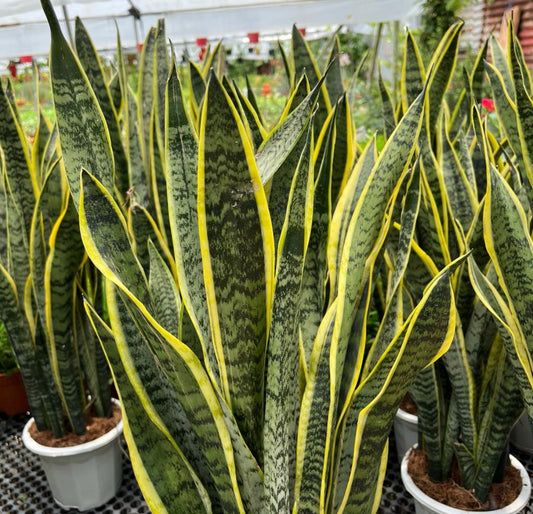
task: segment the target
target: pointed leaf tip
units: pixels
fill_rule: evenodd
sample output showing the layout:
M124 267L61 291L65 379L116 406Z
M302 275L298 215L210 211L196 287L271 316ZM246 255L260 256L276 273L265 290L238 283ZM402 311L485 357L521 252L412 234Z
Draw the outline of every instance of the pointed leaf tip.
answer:
M61 28L53 6L50 0L41 0L41 5L46 17L50 27L52 33L58 33L62 34Z

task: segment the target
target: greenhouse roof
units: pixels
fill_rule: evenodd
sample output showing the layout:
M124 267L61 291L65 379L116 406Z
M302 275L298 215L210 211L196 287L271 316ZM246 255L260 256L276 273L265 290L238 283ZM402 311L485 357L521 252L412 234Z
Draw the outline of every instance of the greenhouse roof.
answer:
M201 37L213 40L243 36L251 32L258 32L264 35L276 35L289 32L293 23L306 28L381 22L399 20L405 23L417 13L420 0L226 0L52 0L67 35L66 18L72 23L76 16L81 17L99 51L111 50L116 47L116 25L119 29L123 46L133 48L142 41L149 27L155 25L158 18L166 18L167 35L174 44L190 43ZM48 28L38 0L2 0L0 7L0 59L16 58L27 55L42 56L47 55L50 42Z

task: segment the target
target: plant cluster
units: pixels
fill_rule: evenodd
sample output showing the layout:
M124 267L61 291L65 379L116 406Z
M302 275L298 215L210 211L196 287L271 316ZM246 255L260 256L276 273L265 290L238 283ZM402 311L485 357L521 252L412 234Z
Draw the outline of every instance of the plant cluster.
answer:
M38 127L32 142L24 134L11 83L0 89L0 160L1 164L0 201L0 318L20 368L30 407L38 430L51 430L56 437L62 437L69 430L82 435L85 431L85 418L91 405L100 417L110 414L109 381L110 377L103 352L85 314L82 298L84 293L98 304L100 286L93 266L87 261L79 233L78 218L69 193L62 164L57 128L50 125L41 113L39 101L34 102L38 113ZM35 95L39 99L39 75L34 65Z
M0 247L0 312L21 367L36 420L46 401L55 402L57 412L76 398L86 401L79 370L100 372L102 350L110 365L123 409L124 431L140 487L154 512L258 513L321 512L366 513L378 510L388 453L388 433L399 403L410 388L418 401L422 432L420 441L429 458L431 477L442 481L455 458L465 485L482 498L499 462L506 462L505 440L511 426L525 406L532 413L531 269L530 205L533 177L529 154L532 83L517 41L511 38L506 54L492 42L493 65L484 65L485 46L455 96L446 95L455 70L461 24L452 25L426 67L412 35L407 33L400 90L392 94L381 79L378 85L382 102L383 146L373 137L363 149L357 144L352 113L357 73L345 89L338 60L340 41L335 34L321 65L295 26L289 53L279 47L290 90L278 123L269 131L249 83L245 95L225 74L221 45L207 49L204 62L179 75L174 56L168 53L164 23L150 30L143 46L136 90L131 87L118 37L116 74L108 79L82 22L76 20L76 52L66 43L50 0L41 0L52 32L50 66L56 121L54 128L43 125L30 153L9 94L0 95L0 140L3 150L3 191L7 240ZM500 133L493 133L480 113L484 69L490 78Z
M516 275L518 269L528 272L527 258L531 251L529 203L526 192L530 187L530 165L524 158L530 136L525 129L524 112L531 107L529 72L525 64L518 41L511 37L506 54L494 38L490 43L494 66L485 62L487 43L483 46L470 73L464 72L464 87L457 100L435 117L421 140L418 164L425 186L417 228L417 244L420 249L420 265L412 270L406 289L416 301L435 272L430 271L434 263L439 267L461 254L469 253L468 261L460 267L452 282L458 318L452 343L443 358L419 374L411 391L418 405L420 445L427 454L430 477L438 483L450 477L453 460L459 465L462 486L474 493L480 504L485 502L491 482L501 480L508 458L507 444L510 430L526 406L531 417L532 411L531 349L532 345L521 309L533 299L527 287L522 287L520 301L516 295L515 287L528 281ZM414 39L409 38L404 62L412 62L410 76L420 87L425 73ZM460 25L456 25L447 32L436 51L444 60L452 48L456 51ZM489 78L494 100L482 98L485 70ZM496 120L485 117L495 106ZM495 122L501 133L492 132Z
M460 260L443 267L404 320L383 318L377 340L367 346L365 324L385 250L395 264L394 296L399 295L411 250L410 239L415 223L421 182L411 163L423 122L422 113L436 75L431 73L380 153L373 142L359 149L338 62L339 38L330 45L327 74L319 68L300 32L294 28L290 55L282 54L291 92L279 122L267 133L251 87L245 96L222 73L220 46L208 51L204 65L189 64L189 98L185 99L173 56L168 56L163 23L150 32L142 49L138 92L129 90L119 49L116 97L101 78L93 49L78 21L76 56L64 39L49 3L44 2L52 33L50 69L62 154L72 196L79 212L81 235L89 257L106 278L107 321L86 304L109 360L124 409L125 432L141 487L154 511L279 512L314 509L372 510L379 500L387 454L387 436L396 408L417 373L436 359L449 347L455 319L450 277ZM434 88L433 100L439 104L443 92Z

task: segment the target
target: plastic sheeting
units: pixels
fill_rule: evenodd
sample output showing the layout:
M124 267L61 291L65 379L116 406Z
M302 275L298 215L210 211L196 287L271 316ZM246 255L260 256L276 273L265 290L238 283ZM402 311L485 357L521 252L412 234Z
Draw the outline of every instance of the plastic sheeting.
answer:
M89 32L97 49L103 51L116 49L116 27L118 26L123 46L133 48L144 39L146 31L161 17L166 19L167 36L176 44L193 43L197 37L205 37L211 40L244 36L249 32L258 32L263 35L275 35L289 32L293 23L306 28L358 24L399 20L405 24L418 12L420 0L261 0L98 0L52 0L59 18L62 22L64 33L68 35L64 13L66 12L72 28L75 17L80 16ZM0 0L0 59L16 58L23 55L43 56L48 53L50 41L49 31L38 0ZM130 11L133 6L142 14L137 22Z

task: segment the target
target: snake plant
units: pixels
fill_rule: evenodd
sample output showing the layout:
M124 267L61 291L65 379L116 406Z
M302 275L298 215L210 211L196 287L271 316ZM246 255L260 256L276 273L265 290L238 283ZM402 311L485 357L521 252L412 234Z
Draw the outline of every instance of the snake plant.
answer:
M487 201L484 211L485 240L487 250L493 264L498 286L479 293L495 320L511 361L529 418L533 420L533 346L529 326L531 321L526 313L533 298L528 276L531 270L531 235L533 172L529 155L533 135L528 118L533 106L531 95L533 81L524 60L521 46L515 35L511 19L509 28L511 36L508 41L507 58L503 59L498 42L493 40L491 44L495 65L485 64L494 93L497 115L509 146L507 151L503 150L504 142L496 151L497 156L505 155L506 173L497 173L497 166L491 165L487 174Z
M463 73L464 89L454 106L447 107L426 117L425 138L421 138L417 151L422 184L422 199L416 230L417 247L408 266L406 287L414 303L420 298L425 286L439 269L464 252L470 252L469 260L461 265L452 281L458 320L450 348L441 360L420 373L411 390L418 406L420 445L427 454L430 478L438 482L449 478L453 459L458 463L463 487L472 491L481 505L485 501L491 482L500 480L507 461L507 444L510 430L523 409L522 397L531 402L531 352L520 334L518 314L505 302L504 281L499 260L504 259L515 268L517 260L509 253L511 233L505 223L517 202L507 198L509 173L523 201L527 202L527 184L515 170L522 154L513 155L506 141L499 142L500 134L492 134L479 111L484 44L471 73ZM402 102L407 105L414 91L420 88L425 73L413 38L408 34L405 54ZM437 52L441 61L456 61L458 26L454 26L446 34ZM492 83L498 74L491 65L486 65ZM516 218L512 224L521 230L520 239L524 230ZM511 134L516 122L507 129ZM495 88L504 87L498 80ZM438 65L434 59L430 66ZM496 240L500 251L495 250ZM507 102L502 109L509 109Z
M79 232L77 214L72 204L60 162L57 144L57 127L49 127L42 116L31 147L21 127L15 103L10 101L7 91L0 90L0 141L2 172L0 184L1 223L0 230L0 315L20 367L32 414L39 430L51 430L57 438L69 430L82 435L85 431L85 415L90 402L83 384L85 378L97 415L104 416L110 412L109 373L105 358L83 308L82 289L86 289L89 296L96 300L97 292L89 287L95 283L94 270L86 261Z
M79 213L81 238L90 259L104 276L108 321L102 318L89 300L85 305L109 361L123 407L124 431L140 488L153 512L279 513L298 512L376 512L388 454L388 434L396 408L417 373L447 351L455 330L456 311L450 281L463 256L437 273L409 314L384 317L377 340L367 342L366 322L384 249L394 247L395 283L392 299L396 313L404 303L404 279L421 198L421 173L414 161L415 142L423 127L424 111L437 76L431 73L379 154L373 141L363 151L357 147L347 98L335 80L335 62L329 62L330 81L319 69L305 41L295 29L292 54L286 62L293 76L291 92L279 123L268 134L252 101L212 68L222 53L215 47L204 67L190 66L191 93L186 101L174 59L167 56L162 24L150 31L143 50L141 76L137 93L128 88L119 49L118 79L123 100L109 121L102 104L111 96L93 81L91 67L65 41L49 0L42 1L52 32L51 75L62 153L71 193ZM126 206L118 177L114 121L119 120L130 178L144 175L151 205L141 205L138 198ZM140 212L147 223L141 231L132 218Z

